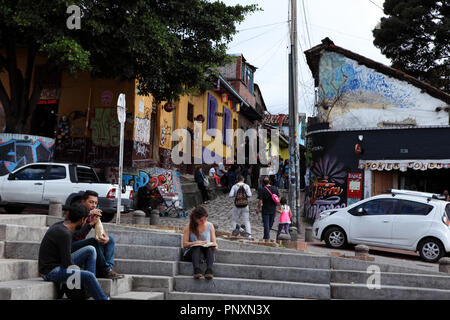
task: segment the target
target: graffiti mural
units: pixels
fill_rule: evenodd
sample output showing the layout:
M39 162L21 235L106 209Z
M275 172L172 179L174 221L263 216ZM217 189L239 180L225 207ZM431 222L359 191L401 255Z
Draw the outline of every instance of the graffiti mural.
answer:
M115 109L111 108L96 108L94 113L94 117L91 119L90 128L92 131L92 140L94 145L98 146L107 147L115 147L119 146L120 142L120 124L117 118L117 113Z
M145 169L134 169L124 170L122 177L123 184L128 185L133 187L133 191L136 192L142 187L149 183L152 189L160 186L164 186L168 192L177 194L180 200L180 206L183 207L183 201L181 185L181 177L179 171L168 170L161 168L147 168ZM106 177L109 183L117 183L118 179L118 169L114 167L106 169Z
M305 201L306 205L306 216L315 220L322 211L332 209L346 207L346 181L347 173L343 164L338 162L336 158L331 158L327 155L315 161L313 166L311 169L313 178L311 178L310 187L308 194Z
M55 140L50 138L45 137L16 134L0 134L0 175L4 175L7 174L15 169L27 164L37 162L45 162L53 160L53 149Z

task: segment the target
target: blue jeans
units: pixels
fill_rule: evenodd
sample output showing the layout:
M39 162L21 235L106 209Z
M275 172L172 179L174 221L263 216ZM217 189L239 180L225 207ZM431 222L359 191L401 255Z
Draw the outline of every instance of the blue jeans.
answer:
M104 245L100 243L93 238L89 238L82 240L76 241L72 243L72 253L84 247L89 245L93 246L96 250L97 256L97 268L100 273L104 273L113 269L114 263L114 258L115 242L113 236L109 235L109 239L108 243Z
M96 266L96 259L97 257L95 248L88 245L72 253L72 259L74 264L79 267L83 267L87 270L80 270L76 268L58 266L42 277L46 281L50 281L58 283L62 283L68 280L72 276L76 274L75 278L79 277L81 285L85 286L90 295L96 300L108 300L108 298L105 294L100 286L96 277L95 278Z
M262 220L264 228L264 234L263 239L270 239L270 230L271 230L274 223L275 215L276 214L262 214Z

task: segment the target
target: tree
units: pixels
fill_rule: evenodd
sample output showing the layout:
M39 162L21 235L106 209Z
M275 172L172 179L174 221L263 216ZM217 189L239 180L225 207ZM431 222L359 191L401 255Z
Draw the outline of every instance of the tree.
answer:
M245 15L258 9L256 5L242 6L228 6L221 2L211 2L207 0L80 0L71 2L62 0L32 1L23 0L1 0L0 5L0 72L7 72L9 81L6 85L0 82L0 100L4 107L6 115L6 131L25 133L24 129L35 109L44 83L54 72L66 72L75 76L78 71L89 71L94 78L117 78L123 80L139 80L139 89L142 95L152 94L157 101L175 100L182 95L205 85L205 74L216 72L217 67L228 62L226 47L236 32L235 24L243 21ZM81 8L81 29L70 29L65 25L71 14L66 13L68 6L73 4ZM47 59L32 83L37 55L44 55ZM18 65L17 50L24 48L26 53L26 65L22 72ZM10 87L10 96L5 88Z
M449 59L450 37L450 8L448 0L437 1L429 0L385 0L384 5L384 13L389 17L382 17L379 26L373 30L375 46L379 48L384 55L392 60L392 67L399 69L446 92L450 92L450 72Z

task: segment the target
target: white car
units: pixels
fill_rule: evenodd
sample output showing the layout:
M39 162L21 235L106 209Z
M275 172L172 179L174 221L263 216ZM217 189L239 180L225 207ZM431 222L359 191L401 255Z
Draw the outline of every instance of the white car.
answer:
M328 247L337 249L343 248L348 244L361 244L400 249L418 252L423 260L429 262L436 262L450 251L450 203L439 199L439 195L428 193L393 189L390 194L378 195L358 202L345 208L336 209L323 211L313 224L313 234L314 238L325 241Z

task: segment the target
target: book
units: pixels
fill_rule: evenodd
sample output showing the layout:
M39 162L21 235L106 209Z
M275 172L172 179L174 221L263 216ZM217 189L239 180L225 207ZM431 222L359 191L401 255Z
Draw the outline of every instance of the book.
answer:
M212 242L208 242L205 244L196 244L191 246L191 247L200 246L207 248L210 247L217 247L215 246L217 245Z

